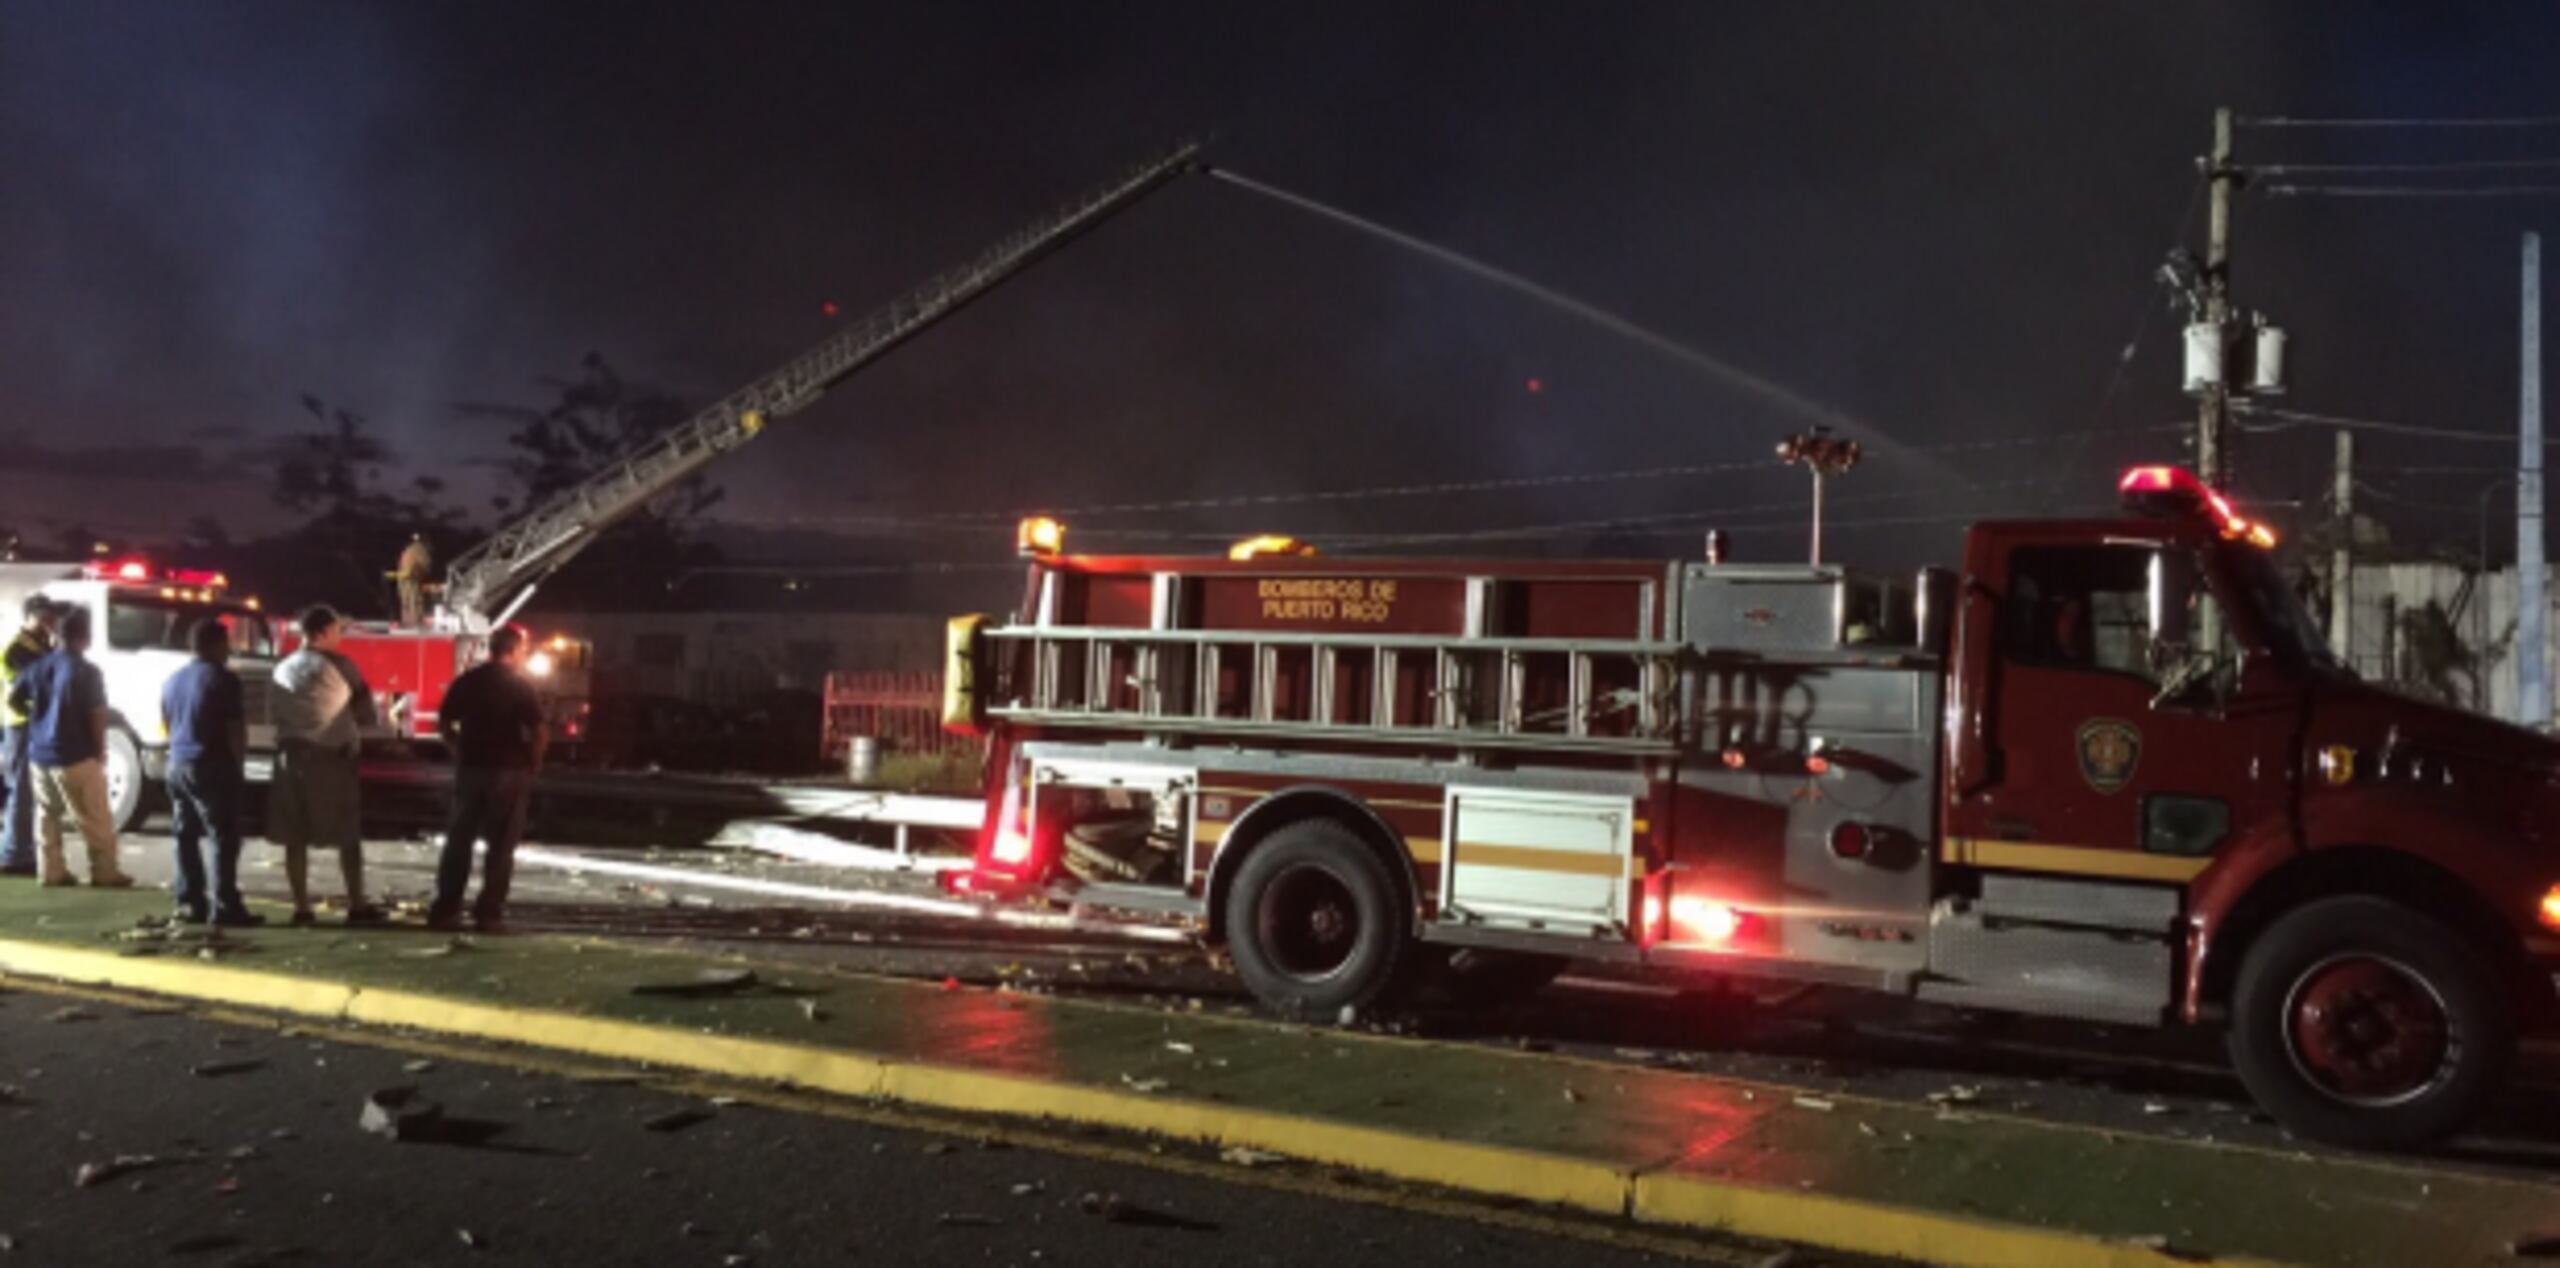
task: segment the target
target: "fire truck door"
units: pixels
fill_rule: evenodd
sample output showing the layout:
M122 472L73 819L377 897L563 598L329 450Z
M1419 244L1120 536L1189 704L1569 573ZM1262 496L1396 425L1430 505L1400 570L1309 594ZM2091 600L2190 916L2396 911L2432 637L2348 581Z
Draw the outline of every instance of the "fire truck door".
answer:
M2001 871L2180 886L2207 867L2214 852L2246 825L2286 813L2290 746L2298 721L2299 695L2265 674L2234 672L2235 657L2207 676L2191 673L2201 664L2159 635L2163 624L2203 630L2227 625L2209 616L2214 600L2183 545L2017 539L1999 562L2006 575L1982 578L1996 595L1990 627L1964 635L1992 639L1988 701L1983 735L1991 756L1977 788L1956 787L1946 811L1945 861ZM2183 665L2197 681L2162 698Z

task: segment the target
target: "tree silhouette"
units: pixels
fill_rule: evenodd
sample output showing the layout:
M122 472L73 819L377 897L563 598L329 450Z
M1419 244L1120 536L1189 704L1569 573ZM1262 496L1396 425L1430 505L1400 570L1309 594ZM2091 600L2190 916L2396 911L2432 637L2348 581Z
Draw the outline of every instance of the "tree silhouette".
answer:
M556 397L545 407L470 402L457 407L465 418L510 424L512 493L491 498L498 512L531 511L647 445L688 417L693 407L670 389L624 377L601 354L590 352L581 358L576 376L540 380ZM691 522L722 499L723 491L699 471L664 492L602 536L545 588L549 600L627 603L637 595L662 593L664 576L679 562L695 562L714 552L691 539Z

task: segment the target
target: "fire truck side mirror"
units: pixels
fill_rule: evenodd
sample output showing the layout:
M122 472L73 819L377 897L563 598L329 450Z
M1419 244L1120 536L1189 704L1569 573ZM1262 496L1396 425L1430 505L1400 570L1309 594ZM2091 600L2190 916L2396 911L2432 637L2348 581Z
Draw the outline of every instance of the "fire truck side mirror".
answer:
M2183 550L2169 549L2155 553L2151 562L2148 591L2148 614L2154 648L2162 651L2188 648L2193 640L2190 618L2190 601L2196 593L2200 580L2193 555Z

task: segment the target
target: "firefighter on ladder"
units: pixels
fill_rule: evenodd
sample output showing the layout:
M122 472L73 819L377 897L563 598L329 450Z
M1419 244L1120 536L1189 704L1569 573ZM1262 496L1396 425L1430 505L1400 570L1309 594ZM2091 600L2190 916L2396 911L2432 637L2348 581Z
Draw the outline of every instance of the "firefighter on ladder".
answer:
M401 625L408 627L418 627L424 623L426 598L429 590L433 560L431 551L422 534L414 534L399 556L394 574L398 589Z

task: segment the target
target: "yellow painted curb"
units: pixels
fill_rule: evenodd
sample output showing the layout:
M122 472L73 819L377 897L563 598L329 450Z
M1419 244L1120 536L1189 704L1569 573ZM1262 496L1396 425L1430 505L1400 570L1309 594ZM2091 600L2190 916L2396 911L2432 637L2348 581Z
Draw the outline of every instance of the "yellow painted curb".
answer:
M0 939L0 973L124 988L277 1012L434 1032L750 1080L778 1081L818 1091L942 1109L1073 1123L1266 1151L1406 1182L1841 1251L1977 1268L2167 1268L2191 1261L2150 1247L1853 1200L1631 1168L1596 1161L1041 1079L888 1060L861 1053L537 1009L499 1007L410 992L368 989L194 961L147 958ZM2264 1268L2266 1261L2217 1256L2216 1264Z

